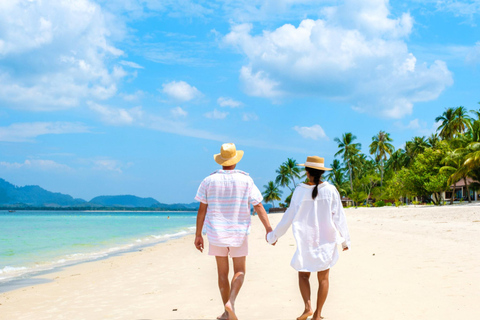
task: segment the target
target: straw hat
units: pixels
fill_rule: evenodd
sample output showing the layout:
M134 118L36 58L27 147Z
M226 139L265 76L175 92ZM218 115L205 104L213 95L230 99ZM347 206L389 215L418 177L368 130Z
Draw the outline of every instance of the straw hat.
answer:
M244 151L240 150L236 150L236 148L235 144L231 143L226 143L221 146L221 153L219 154L215 154L214 156L214 160L219 164L223 166L230 166L235 164L239 162L242 158L244 154Z
M323 170L328 171L333 169L330 168L326 168L324 165L324 158L323 158L316 156L308 156L306 162L303 164L298 164L299 166L303 166L319 170Z

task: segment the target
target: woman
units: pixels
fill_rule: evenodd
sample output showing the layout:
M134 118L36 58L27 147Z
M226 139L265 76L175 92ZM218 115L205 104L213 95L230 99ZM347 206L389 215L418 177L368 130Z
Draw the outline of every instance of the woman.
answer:
M292 259L291 266L299 272L299 285L301 294L305 304L304 312L296 320L304 320L313 314L312 320L321 320L321 312L328 293L329 283L329 269L335 265L339 257L337 245L341 243L344 251L350 247L350 239L345 216L339 194L335 187L327 182L322 182L321 178L325 171L332 169L324 167L324 159L316 156L308 157L305 163L300 165L305 167L308 183L298 185L294 192L288 209L275 229L267 235L267 239L270 244L274 244L288 229L291 225L297 245L297 249ZM311 272L316 272L319 283L316 309L314 313L310 301L310 285L309 280Z

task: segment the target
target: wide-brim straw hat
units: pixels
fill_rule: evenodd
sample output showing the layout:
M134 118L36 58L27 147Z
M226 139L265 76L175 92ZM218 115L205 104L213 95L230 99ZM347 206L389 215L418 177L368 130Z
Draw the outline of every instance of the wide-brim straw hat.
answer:
M325 167L324 162L324 158L323 158L316 156L308 156L306 162L303 164L298 164L299 166L303 166L319 170L329 171L333 169Z
M240 150L236 150L236 148L235 144L231 143L226 143L221 146L221 151L219 154L215 154L214 156L214 160L219 164L223 166L231 166L237 164L242 158L244 154L244 151Z

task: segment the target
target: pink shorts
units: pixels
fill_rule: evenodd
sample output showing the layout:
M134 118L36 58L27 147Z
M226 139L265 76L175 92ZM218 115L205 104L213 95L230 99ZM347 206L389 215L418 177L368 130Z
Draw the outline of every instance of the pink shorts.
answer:
M231 258L243 257L248 255L248 238L244 238L246 239L240 247L222 247L214 245L213 245L209 243L209 253L207 254L214 256L227 257L229 254Z

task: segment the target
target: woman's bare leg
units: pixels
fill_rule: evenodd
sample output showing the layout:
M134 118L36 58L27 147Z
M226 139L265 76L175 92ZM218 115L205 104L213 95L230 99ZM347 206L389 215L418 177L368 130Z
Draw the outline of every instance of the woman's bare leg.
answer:
M317 305L316 310L312 318L312 320L319 320L324 318L321 315L322 309L327 297L329 288L329 269L325 270L317 273L318 280L319 282L319 286L317 298Z
M313 314L313 312L311 306L311 299L310 301L311 292L309 280L310 276L310 272L299 272L299 286L303 301L304 301L305 307L304 311L301 316L298 317L297 320L306 320L309 316Z
M229 320L236 320L238 319L235 313L235 306L234 308L236 298L243 284L245 276L246 268L246 257L233 257L234 274L231 285L230 296L228 300L225 305L225 310L227 311Z
M220 291L222 299L224 305L226 304L230 296L230 285L228 277L229 269L229 264L228 257L224 257L216 256L217 267L218 279L218 284ZM223 314L217 317L217 319L225 320L229 318L226 309Z

